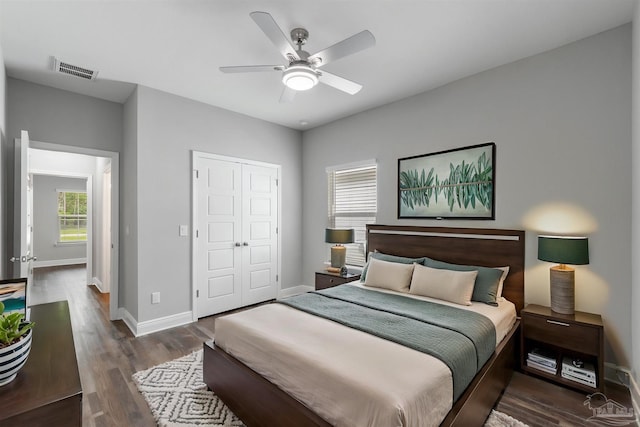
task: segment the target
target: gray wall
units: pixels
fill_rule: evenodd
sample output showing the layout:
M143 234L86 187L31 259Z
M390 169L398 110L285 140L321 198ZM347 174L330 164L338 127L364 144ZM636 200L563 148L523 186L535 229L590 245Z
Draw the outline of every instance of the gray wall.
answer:
M307 284L312 284L314 271L327 256L321 232L327 224L326 166L372 158L378 159L378 223L514 228L527 230L525 299L527 303L549 304L549 268L553 264L537 261L536 235L541 232L587 233L590 239L591 264L576 268L576 309L603 314L607 339L607 360L629 366L631 351L631 261L630 257L631 199L631 25L627 25L563 47L490 70L425 93L305 132L303 136L303 203L304 279ZM490 141L497 144L496 177L496 221L460 221L396 220L397 159Z
M139 322L155 319L191 310L190 239L178 236L178 225L191 223L191 151L194 150L282 164L282 268L280 279L282 288L300 285L302 256L301 229L302 207L301 134L297 131L143 87L138 88L124 105L113 103L14 79L8 79L8 98L12 107L8 114L8 133L12 141L24 129L29 130L31 140L120 152L122 165L120 200L120 283L119 306L123 307ZM161 291L161 304L150 305L150 293ZM13 166L4 171L12 188L13 182ZM5 153L13 159L12 144L6 144ZM9 224L13 221L12 212L7 212ZM13 200L13 191L9 191L8 200Z
M5 157L3 178L7 185L6 200L13 201L13 160L14 156L13 141L20 136L20 130L28 130L31 141L36 141L117 152L121 152L123 127L122 121L123 105L116 103L69 92L8 77L7 102L12 107L7 110L7 135L3 153ZM9 205L4 212L7 218L8 230L13 230L13 211ZM13 234L7 233L6 238L10 249L14 238Z
M70 178L46 175L33 175L33 252L37 257L39 262L60 261L86 258L87 252L86 243L78 244L70 244L58 245L59 232L57 212L58 207L57 190L86 191L87 179Z
M145 87L139 86L137 92L137 178L138 310L137 321L144 321L191 310L191 273L190 238L178 237L178 225L191 223L191 187L192 175L191 154L192 150L272 163L282 165L281 202L282 270L280 274L281 289L299 285L302 277L300 267L302 260L301 225L302 211L301 133L297 131ZM161 304L151 305L151 292L161 292ZM133 224L125 220L124 226L133 229Z

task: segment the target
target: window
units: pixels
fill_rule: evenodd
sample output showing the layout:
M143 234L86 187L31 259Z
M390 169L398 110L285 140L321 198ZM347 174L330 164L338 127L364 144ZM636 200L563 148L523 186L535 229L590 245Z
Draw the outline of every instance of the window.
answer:
M58 241L62 243L69 242L86 242L87 238L87 196L86 192L62 191L58 190L58 213L59 235Z
M363 266L365 262L366 234L366 224L375 223L377 211L377 166L374 160L355 164L327 168L328 182L328 217L329 227L336 228L354 228L355 243L345 245L347 249L346 260L347 265Z

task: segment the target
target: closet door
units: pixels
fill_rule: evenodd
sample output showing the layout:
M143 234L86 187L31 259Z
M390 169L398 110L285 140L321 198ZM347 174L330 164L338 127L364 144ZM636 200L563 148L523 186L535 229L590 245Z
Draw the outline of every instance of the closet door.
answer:
M273 167L242 164L242 171L242 261L242 305L248 305L276 298L278 288L277 281L278 251L277 245L278 205L278 193L277 168Z
M196 167L198 171L197 188L197 200L195 204L197 211L197 227L196 259L197 312L199 318L240 307L242 303L242 243L242 164L201 157L198 157Z

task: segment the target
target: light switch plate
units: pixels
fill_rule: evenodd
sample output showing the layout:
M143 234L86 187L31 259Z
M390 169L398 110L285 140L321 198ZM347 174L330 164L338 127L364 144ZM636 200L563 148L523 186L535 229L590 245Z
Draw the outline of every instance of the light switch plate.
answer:
M188 236L188 225L180 225L179 228L179 236L184 237L184 236Z

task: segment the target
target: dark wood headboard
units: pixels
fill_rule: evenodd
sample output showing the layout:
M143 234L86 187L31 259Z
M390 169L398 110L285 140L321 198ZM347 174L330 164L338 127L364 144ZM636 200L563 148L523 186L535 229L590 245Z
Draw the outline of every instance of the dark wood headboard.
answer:
M373 224L367 226L367 250L408 257L418 257L425 256L450 263L491 267L500 267L509 266L510 270L503 287L503 296L515 304L518 316L524 305L524 276L525 232L520 230L465 228L414 226L394 226Z

